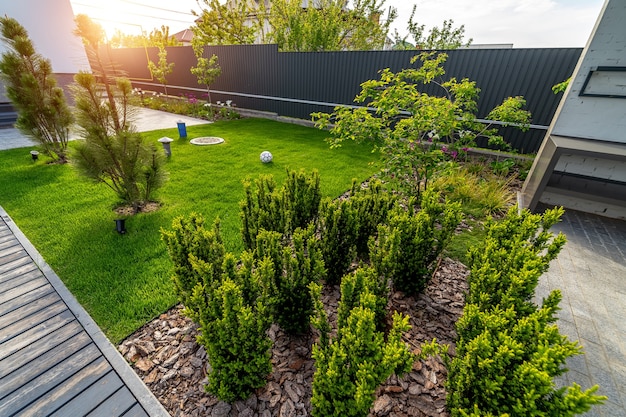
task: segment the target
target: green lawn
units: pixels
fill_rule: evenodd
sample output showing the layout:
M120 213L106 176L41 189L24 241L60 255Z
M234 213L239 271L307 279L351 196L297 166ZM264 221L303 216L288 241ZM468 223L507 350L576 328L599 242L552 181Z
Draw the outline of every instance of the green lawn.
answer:
M148 321L176 303L170 276L171 263L160 237L160 228L169 228L174 217L199 211L210 223L218 215L222 221L222 232L227 249L237 253L242 250L240 235L239 202L243 197L242 180L247 177L253 178L261 174L272 174L279 183L285 178L285 168L320 171L322 195L336 197L349 188L353 178L364 180L378 170L377 157L368 146L346 142L341 149L331 150L324 140L328 133L319 130L261 119L244 119L205 125L187 127L189 137L218 136L225 138L225 143L211 146L195 146L179 138L176 128L145 133L145 138L155 141L164 135L176 139L172 144L172 156L168 162L169 180L157 196L163 206L156 212L136 215L126 221L128 234L120 235L115 232L113 205L117 202L115 194L102 184L95 184L79 176L70 165L47 165L43 159L33 164L26 148L0 152L0 203L107 335L115 344ZM275 156L272 164L261 164L258 154L267 149Z

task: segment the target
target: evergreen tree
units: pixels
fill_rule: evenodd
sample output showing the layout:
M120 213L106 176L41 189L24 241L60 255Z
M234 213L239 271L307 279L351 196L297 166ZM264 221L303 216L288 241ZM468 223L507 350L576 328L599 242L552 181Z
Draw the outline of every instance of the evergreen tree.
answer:
M73 119L65 98L63 90L59 87L52 73L52 67L50 61L37 53L33 44L26 30L17 20L6 16L0 18L0 24L2 35L2 39L8 47L8 51L2 54L0 62L0 78L6 82L6 94L18 112L16 127L24 134L34 140L42 146L46 154L62 163L67 161L67 144L69 136L69 132Z

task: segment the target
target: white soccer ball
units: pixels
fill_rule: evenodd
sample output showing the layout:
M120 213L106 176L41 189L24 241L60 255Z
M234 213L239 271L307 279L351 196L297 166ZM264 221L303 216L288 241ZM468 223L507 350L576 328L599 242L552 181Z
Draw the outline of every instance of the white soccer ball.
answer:
M267 163L271 162L273 158L272 154L268 151L263 151L260 155L260 159L263 163Z

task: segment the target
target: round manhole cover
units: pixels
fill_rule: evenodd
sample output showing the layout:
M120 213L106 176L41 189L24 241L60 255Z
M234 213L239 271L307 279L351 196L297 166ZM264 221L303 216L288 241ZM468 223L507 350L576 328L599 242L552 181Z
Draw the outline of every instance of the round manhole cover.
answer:
M224 142L224 139L219 137L199 137L190 140L190 143L196 145L212 145L219 144Z

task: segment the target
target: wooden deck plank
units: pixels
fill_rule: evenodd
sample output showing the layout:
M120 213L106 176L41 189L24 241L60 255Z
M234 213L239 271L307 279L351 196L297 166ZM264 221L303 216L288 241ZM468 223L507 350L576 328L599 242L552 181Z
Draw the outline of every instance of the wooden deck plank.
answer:
M97 359L81 369L64 383L56 386L51 390L37 400L28 404L28 406L19 412L29 416L47 416L56 409L61 407L73 399L85 389L91 386L113 369L103 356L99 356ZM83 403L83 410L76 415L85 415L96 403Z
M27 331L16 337L12 338L10 343L4 343L0 344L0 360L14 353L40 339L47 336L55 330L59 329L64 325L73 321L76 319L70 311L67 310L62 313L48 320L45 325Z
M22 334L32 330L36 330L41 326L46 326L46 322L51 319L67 310L67 306L60 300L46 308L41 309L29 316L20 318L15 322L6 327L0 331L0 345L5 343L11 339L15 338Z
M91 417L108 417L121 416L133 406L136 400L127 388L124 386L102 403L95 409L86 416Z
M36 289L43 286L51 286L45 277L41 277L30 281L20 287L14 288L0 294L0 306L4 303L12 300L17 297L27 293Z
M9 235L9 236L2 238L0 238L0 250L3 250L14 246L18 246L20 242L16 238Z
M123 417L148 417L148 415L144 409L137 403L129 410L123 414Z
M0 250L0 262L4 262L7 260L18 259L15 257L27 256L27 253L21 245L16 245Z
M26 363L13 372L0 379L0 401L5 397L18 390L22 386L27 384L39 376L47 370L57 365L62 361L73 353L79 351L92 343L91 339L84 334L79 334L43 354Z
M0 315L0 341L6 332L9 332L9 326L13 326L22 320L46 309L46 310L56 303L61 304L66 308L67 307L59 295L52 292L41 297L35 299L27 303L21 304L23 305L6 314Z
M0 294L10 290L30 281L37 278L43 277L43 275L40 271L36 269L18 276L0 283L1 287Z
M89 338L78 321L73 321L58 329L52 332L47 336L40 339L27 346L27 348L16 352L0 361L0 378L1 378L35 360L40 356L45 354L49 351L54 350L68 340L79 339L83 337ZM61 349L60 353L64 352Z
M32 259L27 256L23 256L23 257L9 261L4 259L0 259L0 275L1 275L17 267L28 264L32 263Z
M164 417L169 415L108 340L29 241L0 206L0 416L36 416L40 415L75 416L93 415L118 416Z
M50 417L60 417L84 415L103 402L120 389L123 384L116 372L110 371L100 379L81 393L70 402L59 409L52 413ZM89 404L93 407L85 412L85 404Z
M45 285L18 296L0 305L0 322L2 322L4 316L11 314L14 310L22 308L28 304L37 302L41 298L51 296L60 299L60 297L50 285ZM4 326L0 325L0 329Z
M26 414L21 412L22 409L33 403L41 397L47 395L48 391L53 390L56 386L63 385L66 381L70 381L72 376L99 358L102 360L100 352L95 345L92 344L69 357L55 366L12 393L5 397L0 403L0 415Z
M27 253L24 249L20 247L20 250L17 251L6 255L1 257L0 258L0 273L4 272L3 270L6 266L7 264L11 264L12 262L21 260L21 259L25 258L28 260L30 259Z
M40 272L38 268L32 262L24 263L24 264L2 274L0 274L0 284L4 285L4 283L21 275L33 271L38 271Z

